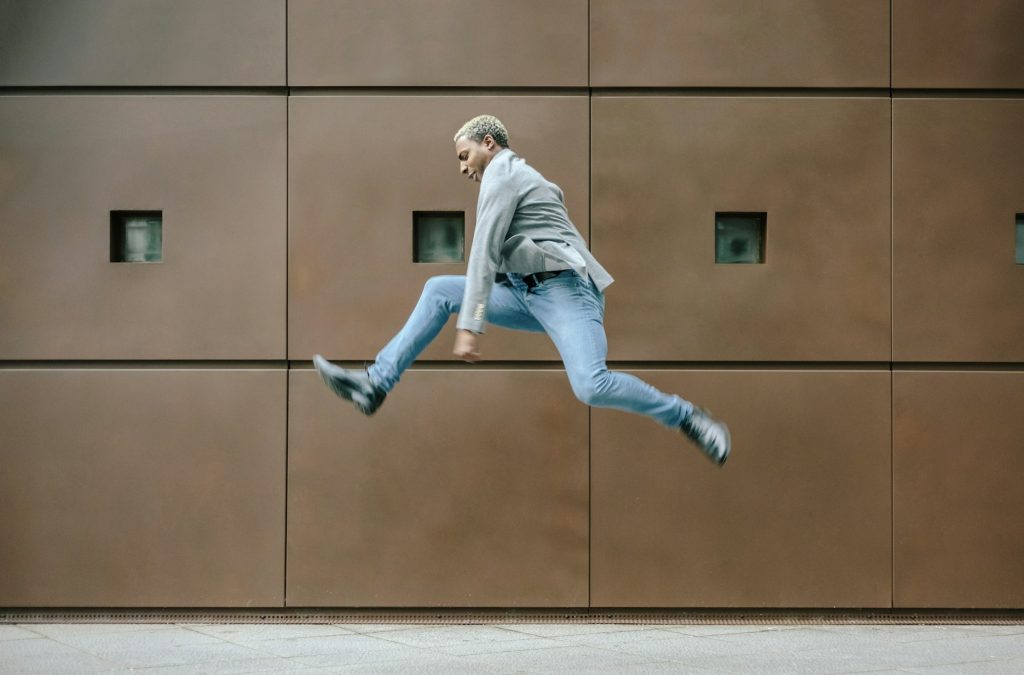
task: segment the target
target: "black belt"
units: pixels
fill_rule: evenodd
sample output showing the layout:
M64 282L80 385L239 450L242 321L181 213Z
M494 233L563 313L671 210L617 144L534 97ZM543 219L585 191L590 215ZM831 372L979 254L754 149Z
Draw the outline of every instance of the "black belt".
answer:
M560 270L558 271L550 271L540 272L528 275L524 275L522 278L528 289L532 289L547 280L555 277L570 270Z

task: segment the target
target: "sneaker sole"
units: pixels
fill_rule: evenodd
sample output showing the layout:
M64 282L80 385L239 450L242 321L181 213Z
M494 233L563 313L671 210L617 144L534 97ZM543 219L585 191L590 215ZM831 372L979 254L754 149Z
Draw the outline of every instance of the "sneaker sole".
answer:
M718 466L723 466L731 453L731 435L728 427L725 423L720 423L724 432L726 443L726 447L725 451L720 459L713 459Z

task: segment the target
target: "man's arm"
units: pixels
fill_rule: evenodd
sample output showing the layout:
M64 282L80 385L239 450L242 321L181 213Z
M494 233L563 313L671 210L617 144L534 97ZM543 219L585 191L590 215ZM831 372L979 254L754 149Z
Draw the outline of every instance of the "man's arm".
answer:
M462 305L457 322L458 330L479 334L484 333L486 308L492 289L501 254L501 248L506 236L518 202L516 191L506 175L485 176L478 201L476 228L472 244L467 271L467 281Z

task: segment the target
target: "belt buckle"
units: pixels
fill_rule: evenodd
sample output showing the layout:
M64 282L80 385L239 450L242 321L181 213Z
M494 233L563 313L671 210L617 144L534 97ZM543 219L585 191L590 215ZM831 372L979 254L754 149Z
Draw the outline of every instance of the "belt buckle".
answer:
M525 276L523 278L527 286L531 290L545 281L556 277L563 273L565 270L561 270L557 271L544 271Z

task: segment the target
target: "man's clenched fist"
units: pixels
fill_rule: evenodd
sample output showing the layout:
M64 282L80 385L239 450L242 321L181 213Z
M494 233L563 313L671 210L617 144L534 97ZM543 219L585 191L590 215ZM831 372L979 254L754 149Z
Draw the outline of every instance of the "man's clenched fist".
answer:
M456 356L470 363L474 363L480 360L480 355L478 347L477 335L471 331L460 329L456 333L456 337L453 352Z

